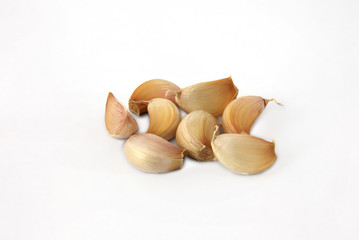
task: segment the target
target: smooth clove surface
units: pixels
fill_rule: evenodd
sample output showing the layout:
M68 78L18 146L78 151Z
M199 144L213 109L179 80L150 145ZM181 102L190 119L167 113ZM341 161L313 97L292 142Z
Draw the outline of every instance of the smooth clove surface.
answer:
M125 108L115 97L111 92L109 92L106 104L105 117L105 122L106 128L109 134L114 137L120 139L129 137L138 131L138 125L136 121L133 117Z
M175 100L178 106L180 106L185 112L189 113L196 110L202 110L206 111L216 117L221 116L225 108L231 101L237 97L238 91L237 87L234 84L231 77L220 79L220 80L205 82L196 84L182 89L178 91L168 91L175 94Z
M183 162L185 155L185 150L178 147L164 139L160 137L153 134L145 133L140 134L136 134L130 137L126 142L124 146L124 151L127 158L130 163L138 169L145 172L154 173L163 173L171 171L182 168Z
M225 167L233 172L240 174L254 174L262 172L270 167L276 161L277 157L275 153L275 146L274 142L269 142L265 140L252 136L243 134L222 134L218 136L214 136L212 143L212 148L219 162Z
M269 102L272 101L279 104L275 99L264 99L258 96L244 96L238 98L234 100L230 103L228 105L225 109L222 118L222 125L224 133L241 133L250 134L250 131L253 124L263 111Z
M181 120L181 116L177 106L172 102L166 99L160 98L155 98L150 101L147 108L150 119L149 129L148 127L147 133L151 133L159 136L167 140L169 140L175 137L177 128Z

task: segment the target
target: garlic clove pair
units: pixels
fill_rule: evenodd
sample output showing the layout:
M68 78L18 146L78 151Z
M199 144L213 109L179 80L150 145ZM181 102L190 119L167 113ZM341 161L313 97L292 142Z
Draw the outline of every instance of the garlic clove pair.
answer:
M143 83L135 89L131 96L129 100L129 110L133 113L139 115L142 113L147 112L147 106L146 102L147 102L155 98L166 98L175 103L175 91L179 91L181 89L176 85L170 81L159 79L153 79Z
M109 92L106 105L105 116L105 122L106 128L109 134L113 137L122 139L129 137L138 131L138 125L136 121L133 117L125 108L115 97L111 92Z
M250 130L252 126L255 121L263 111L268 103L268 102L272 101L279 104L275 99L264 99L258 96L244 96L238 98L234 100L230 103L228 105L225 109L222 118L222 125L224 133L243 133L250 134Z
M222 134L218 136L214 136L212 143L212 148L219 162L225 167L233 172L240 174L254 174L259 173L265 170L271 166L276 161L277 157L275 153L275 146L274 142L269 142L259 138L252 136L244 134ZM219 130L217 128L214 134Z
M183 162L185 155L185 150L180 148L160 137L153 134L145 133L140 134L136 134L130 137L126 142L124 146L124 152L129 162L138 169L145 172L154 173L163 173L182 168Z
M152 133L161 137L167 140L169 140L175 137L177 128L181 120L181 116L177 106L172 102L166 99L160 98L156 98L149 101L147 109L150 119L149 129L148 127L147 133Z
M220 79L220 80L205 82L196 84L182 89L178 91L170 91L168 92L175 95L175 100L178 106L180 106L185 112L189 113L196 110L202 110L206 111L216 117L222 115L225 108L231 101L237 97L238 91L237 87L234 84L231 77Z
M220 126L219 121L213 116L207 112L202 110L198 110L190 113L181 121L177 129L176 137L176 141L179 146L187 150L188 155L193 158L199 161L203 161L214 160L216 159L213 153L211 145L211 140L213 135L213 131L215 128ZM219 133L216 133L217 136Z

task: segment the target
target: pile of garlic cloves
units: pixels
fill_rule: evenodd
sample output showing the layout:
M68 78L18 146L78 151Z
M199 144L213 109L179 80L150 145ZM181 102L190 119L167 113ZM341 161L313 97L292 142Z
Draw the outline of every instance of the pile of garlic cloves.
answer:
M145 82L135 89L128 102L129 111L109 92L106 105L105 120L106 129L111 136L121 139L127 139L124 146L124 152L127 159L133 166L142 171L152 173L164 173L182 168L184 159L186 155L198 161L218 161L226 168L235 173L242 174L256 174L268 169L277 159L275 152L275 144L251 135L250 131L253 124L266 107L269 102L279 103L274 99L267 99L257 96L242 96L237 98L238 89L234 84L232 78L228 77L223 79L199 83L188 87L182 88L167 80L155 79ZM149 127L146 133L138 133L138 124L130 112L140 115L148 112L149 120ZM180 108L188 114L181 120ZM178 146L170 142L174 137ZM222 124L217 120L222 115ZM221 135L221 126L224 133Z

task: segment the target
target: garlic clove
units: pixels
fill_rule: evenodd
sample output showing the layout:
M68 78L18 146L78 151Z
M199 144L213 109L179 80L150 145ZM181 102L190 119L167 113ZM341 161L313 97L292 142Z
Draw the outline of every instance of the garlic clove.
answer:
M238 91L237 87L234 84L231 77L218 80L200 83L184 88L179 91L171 92L175 94L175 100L178 106L180 106L185 112L189 113L196 110L202 110L206 111L216 117L222 115L225 108L231 101L237 97Z
M258 96L244 96L236 99L229 103L225 109L222 118L222 125L224 133L243 133L250 134L250 130L253 124L259 116L263 111L268 103L268 102L272 101L279 104L275 99L264 99Z
M133 117L125 108L115 97L111 92L109 92L106 105L105 116L105 122L106 128L109 134L113 137L122 139L129 137L138 131L138 125L136 121Z
M185 150L180 148L160 137L153 134L145 133L141 134L136 134L130 137L126 142L124 146L124 152L129 162L138 169L143 171L151 173L163 173L182 168L183 160L185 156Z
M175 103L175 92L181 90L178 86L171 82L166 80L158 79L153 79L143 83L135 89L131 96L129 100L129 110L133 113L139 115L142 113L147 112L147 106L146 101L149 101L155 98L166 98L171 101Z
M198 110L190 113L181 121L177 129L176 137L176 141L179 146L187 150L188 155L193 158L199 161L203 161L214 160L216 159L213 153L211 145L211 140L213 135L213 131L215 128L220 126L219 121L213 116L207 112L202 110Z
M262 172L270 167L276 161L277 157L275 153L275 146L274 142L269 142L259 138L252 136L244 134L222 134L212 139L212 148L219 162L225 167L233 172L240 174L254 174Z
M147 109L150 119L149 129L148 127L147 133L151 133L159 136L167 140L174 138L178 126L181 120L181 116L179 111L177 107L174 103L169 100L161 98L155 98L150 101L148 105Z

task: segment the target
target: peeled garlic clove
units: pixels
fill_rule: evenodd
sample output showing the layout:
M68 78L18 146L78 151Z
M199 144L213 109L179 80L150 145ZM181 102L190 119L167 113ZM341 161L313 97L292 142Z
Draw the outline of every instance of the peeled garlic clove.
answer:
M276 161L277 157L274 150L275 146L274 142L269 142L259 138L253 136L242 134L223 134L214 138L212 142L212 148L218 160L223 166L232 171L239 174L254 174L262 172L268 168Z
M211 145L211 141L215 127L219 127L219 123L217 119L209 113L202 110L198 110L190 113L181 121L177 129L176 137L176 141L179 146L186 149L189 156L199 161L203 161L214 160L216 159L213 153Z
M264 99L258 96L243 96L245 97L240 97L234 100L230 103L228 105L225 109L222 118L222 123L223 129L225 133L245 133L249 134L252 126L255 121L263 111L268 103L268 102L272 101L279 104L275 99Z
M189 113L196 110L202 110L206 111L216 117L222 115L225 108L231 101L237 97L238 91L237 87L234 84L231 77L218 80L200 83L184 88L179 91L175 92L175 98L177 105L181 107L185 112Z
M106 105L105 118L105 123L108 133L112 136L116 138L127 138L129 137L138 131L138 126L136 121L133 117L125 108L114 96L111 92L109 92Z
M139 115L142 113L147 112L147 106L146 102L155 98L166 98L175 103L174 97L175 99L175 92L181 89L178 86L171 82L166 80L158 79L154 79L145 82L138 86L132 94L129 100L129 110L133 113Z
M180 169L182 166L185 155L185 150L180 148L160 137L153 134L145 133L140 134L136 134L130 137L126 142L124 146L124 152L127 158L131 164L140 170L151 173L161 173L168 172L173 170Z
M148 105L147 109L150 119L149 129L148 127L147 133L151 133L161 137L167 140L171 139L175 136L177 128L181 120L181 116L179 111L176 105L170 101L166 99L160 98L155 98L150 101Z

